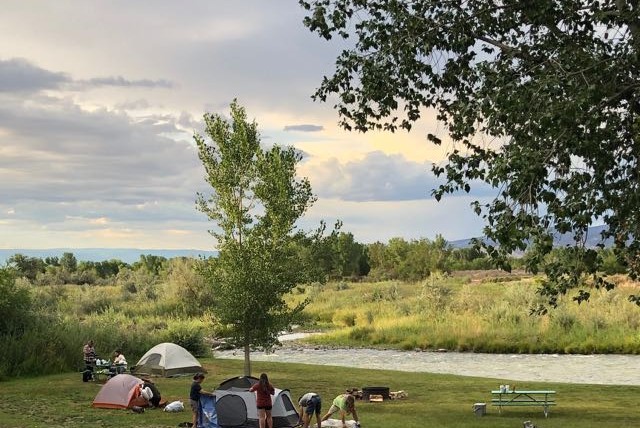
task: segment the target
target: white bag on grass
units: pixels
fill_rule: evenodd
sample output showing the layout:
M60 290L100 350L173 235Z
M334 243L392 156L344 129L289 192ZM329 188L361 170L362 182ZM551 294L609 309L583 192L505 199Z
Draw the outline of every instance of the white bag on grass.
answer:
M184 405L182 401L174 401L164 406L164 411L169 412L179 412L184 411Z

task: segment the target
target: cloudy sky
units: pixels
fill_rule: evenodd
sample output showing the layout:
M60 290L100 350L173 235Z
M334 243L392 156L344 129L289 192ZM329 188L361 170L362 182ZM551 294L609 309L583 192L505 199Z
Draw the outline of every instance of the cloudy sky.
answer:
M445 134L429 113L410 133L350 133L339 129L333 103L317 103L310 98L323 75L331 73L339 46L322 40L302 26L303 11L295 0L213 1L40 1L4 0L0 20L0 248L82 248L101 247L213 249L215 243L207 231L214 226L195 207L196 192L208 192L192 137L200 129L203 112L227 113L230 102L236 97L258 123L264 143L293 145L307 154L297 172L309 178L318 200L299 226L311 230L322 218L332 225L339 218L359 242L385 241L396 235L408 239L441 235L450 240L479 235L482 224L468 206L479 194L453 196L438 204L429 194L437 182L430 170L431 163L443 160L447 147L437 148L426 142L426 132Z

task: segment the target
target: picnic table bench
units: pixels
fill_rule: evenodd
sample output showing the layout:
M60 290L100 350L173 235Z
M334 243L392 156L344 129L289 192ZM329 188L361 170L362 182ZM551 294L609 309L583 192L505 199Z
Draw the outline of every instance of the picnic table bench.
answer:
M497 406L500 414L502 410L502 407L513 406L539 406L543 407L545 417L547 417L551 406L556 405L555 398L556 391L546 390L509 390L505 391L501 390L492 390L492 405Z

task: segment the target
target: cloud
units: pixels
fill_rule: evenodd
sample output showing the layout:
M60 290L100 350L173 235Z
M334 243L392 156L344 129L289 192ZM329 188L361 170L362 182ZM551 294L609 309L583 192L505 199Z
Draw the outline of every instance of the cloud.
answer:
M436 182L433 176L428 173L430 166L426 163L411 162L400 155L388 155L378 151L368 153L361 159L343 163L334 157L319 163L310 163L306 168L313 187L320 197L336 198L348 201L401 201L427 199L429 195L429 186L435 186Z
M165 114L154 115L141 119L131 117L121 112L102 109L87 111L70 100L45 97L32 97L27 101L0 95L0 160L0 212L10 213L14 221L45 225L50 230L84 230L125 227L133 222L143 228L153 224L185 222L205 230L206 217L195 210L196 192L205 190L204 173L195 148L188 137L181 140L166 137L167 133L182 134L177 125L184 117ZM181 229L172 224L171 229Z
M86 80L81 80L77 82L82 85L95 86L108 86L131 87L136 87L153 88L157 87L166 88L171 88L175 85L169 81L164 79L154 80L148 79L132 80L126 79L121 76L114 76L110 77L97 77Z
M430 189L438 184L426 160L436 159L415 136L431 131L417 127L411 138L349 134L337 129L333 103L314 103L310 97L325 75L333 71L340 41L325 42L303 26L304 9L284 2L225 2L195 1L186 8L175 2L128 2L117 0L93 8L79 7L76 2L42 3L37 9L24 2L13 2L0 16L0 25L4 30L0 45L4 58L0 62L0 246L106 246L206 248L214 244L206 229L215 226L195 209L195 192L210 193L192 138L193 131L202 134L202 112L228 113L229 104L235 97L258 123L264 142L292 145L305 152L298 173L309 177L319 199L310 223L338 214L345 219L346 228L365 238L416 233L429 236L443 217L455 229L456 210L437 216L430 214L443 207L430 198Z
M336 199L319 199L310 210L303 223L302 227L309 230L323 218L331 226L336 219L343 221L343 230L353 233L356 240L366 243L378 241L385 242L394 237L402 237L406 239L432 238L441 235L450 241L478 236L483 224L482 219L474 214L469 204L476 198L467 195L455 198L446 198L439 202L432 198L428 199L408 201L373 201L361 202ZM482 203L489 200L480 198Z
M0 93L34 93L45 90L59 90L64 88L77 89L81 90L100 87L129 87L152 88L170 88L175 87L173 83L165 79L152 80L148 79L130 80L121 76L101 77L96 77L84 80L74 80L68 73L55 72L42 68L23 58L13 58L6 60L0 60Z
M284 131L289 131L310 132L317 132L321 131L325 128L324 127L320 125L305 124L302 124L298 125L287 125L284 127Z
M302 166L303 173L309 177L314 191L321 197L360 202L371 201L407 201L432 199L431 191L444 182L443 178L436 177L431 171L432 162L413 162L398 154L386 154L380 151L368 152L363 158L357 160L342 162L335 158L327 159L319 162L311 160ZM474 182L470 194L474 197L484 197L495 195L495 191L489 186L480 182Z
M66 73L53 72L43 69L22 58L14 58L6 60L0 60L0 93L14 93L35 92L47 89L57 89L62 84L70 81L69 77Z

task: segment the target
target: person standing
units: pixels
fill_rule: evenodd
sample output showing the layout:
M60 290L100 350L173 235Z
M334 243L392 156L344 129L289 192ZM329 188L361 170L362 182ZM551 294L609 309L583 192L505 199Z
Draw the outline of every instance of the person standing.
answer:
M271 409L272 411L272 400L271 396L275 393L275 389L270 383L266 373L262 373L259 378L259 382L251 386L250 391L256 393L256 403L258 411L259 423L259 428L273 428L273 423Z
M321 428L321 399L319 395L313 392L309 392L301 396L299 400L300 411L299 412L303 428L307 428L309 427L312 415L315 414L317 423L317 428Z
M83 356L85 367L83 374L83 381L86 382L92 378L96 359L96 354L93 340L89 340L83 347Z
M358 416L355 407L355 397L350 394L341 394L334 399L332 404L328 412L322 419L323 422L328 419L337 412L339 412L341 419L343 428L347 427L345 420L346 414L352 414L353 418L356 422L356 426L359 427L360 426Z
M202 386L201 384L205 378L204 373L198 373L193 376L193 382L191 386L190 393L190 404L193 416L192 421L192 427L195 428L197 427L198 419L200 408L200 396L205 395L212 396L213 394L202 390Z

